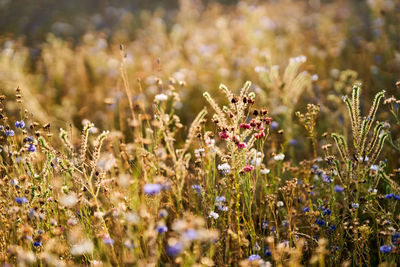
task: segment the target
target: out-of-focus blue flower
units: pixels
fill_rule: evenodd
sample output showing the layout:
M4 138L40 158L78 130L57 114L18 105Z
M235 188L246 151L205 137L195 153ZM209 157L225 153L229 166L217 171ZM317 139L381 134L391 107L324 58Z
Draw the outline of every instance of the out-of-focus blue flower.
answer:
M14 131L12 130L5 130L4 132L7 137L11 137L14 136Z
M315 222L317 225L321 226L325 225L325 221L320 218L317 218Z
M261 226L263 230L264 229L267 229L269 224L269 222L267 221L263 221Z
M337 226L335 225L331 225L330 228L333 232L334 231L337 229Z
M33 242L33 246L37 247L41 247L42 245L42 243L38 241L34 241L36 242Z
M327 215L331 215L331 210L329 209L324 209L322 213L324 216Z
M185 231L184 234L185 237L190 240L195 240L197 238L198 234L196 230L194 229L189 229Z
M192 185L192 190L193 188L196 192L196 193L200 195L201 193L201 186L199 185Z
M295 139L291 139L289 142L290 145L292 146L296 146L297 144L297 140Z
M250 255L248 258L249 261L256 261L261 259L261 257L257 254L252 254L254 255Z
M270 126L272 130L277 129L279 126L278 122L274 121L270 124L272 125Z
M306 207L302 210L305 212L309 212L310 211L310 207Z
M222 202L226 201L226 198L223 196L217 196L216 199L217 202Z
M344 191L344 187L339 185L337 185L334 187L334 191L337 193L342 193Z
M330 176L326 174L322 174L322 181L326 183L331 183L332 181L332 180L331 176Z
M160 234L168 231L168 227L164 225L160 226L157 227L157 232Z
M155 195L159 193L163 188L163 186L161 184L157 183L155 184L148 184L144 185L144 193L147 195Z
M392 248L393 247L386 245L382 245L384 246L380 246L380 251L385 254L387 254L391 252Z
M391 199L395 196L391 193L390 194L386 194L385 197L387 199Z
M271 251L269 246L266 246L264 249L264 255L267 257L272 255Z
M35 152L36 150L36 146L34 144L30 144L27 150L29 152Z
M26 197L18 197L15 199L17 203L21 205L22 204L26 203L27 201Z
M25 127L25 124L23 120L19 121L16 121L15 124L16 129L17 128L21 128L21 129Z
M182 245L180 243L176 243L175 245L168 246L166 250L167 255L171 257L174 257L178 255L182 250Z
M114 240L112 238L108 237L104 237L102 240L104 244L109 245L113 245L114 244Z

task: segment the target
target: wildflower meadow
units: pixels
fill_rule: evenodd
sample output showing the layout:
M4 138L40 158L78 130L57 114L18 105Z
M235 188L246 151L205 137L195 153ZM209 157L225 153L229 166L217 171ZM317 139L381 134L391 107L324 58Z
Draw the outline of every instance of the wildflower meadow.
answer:
M0 0L0 266L362 266L400 266L400 2L395 0L341 1L316 0L224 1L203 0L155 1L55 1L39 0L34 4L21 1Z

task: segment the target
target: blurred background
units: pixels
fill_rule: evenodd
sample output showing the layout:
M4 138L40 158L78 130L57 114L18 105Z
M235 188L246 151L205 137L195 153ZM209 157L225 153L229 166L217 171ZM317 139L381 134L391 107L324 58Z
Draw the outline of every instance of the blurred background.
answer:
M20 87L25 98L24 105L40 123L50 122L57 127L82 127L82 120L89 119L101 128L129 131L129 110L120 75L121 43L125 48L126 69L136 109L150 110L154 95L169 90L168 85L176 83L176 90L182 101L176 108L184 123L190 122L205 104L202 97L203 91L210 91L214 96L220 82L237 92L247 79L253 82L252 90L258 94L257 104L267 106L275 120L283 126L291 126L296 110L304 111L307 103L321 104L321 133L336 124L340 126L345 123L341 96L350 92L351 85L358 80L363 83L363 98L369 103L375 93L385 88L389 95L399 94L394 83L400 78L400 2L387 0L349 1L324 1L320 0L298 1L234 1L168 0L138 1L76 0L62 1L40 0L33 1L15 0L0 0L0 90L12 99L16 88ZM290 90L285 90L284 72L289 63L303 54L307 59L296 71L310 76L310 84L298 89L299 97L291 100ZM18 110L9 103L8 110ZM162 86L156 82L160 79L164 82ZM382 118L388 119L389 115L381 114ZM363 106L364 113L370 106Z

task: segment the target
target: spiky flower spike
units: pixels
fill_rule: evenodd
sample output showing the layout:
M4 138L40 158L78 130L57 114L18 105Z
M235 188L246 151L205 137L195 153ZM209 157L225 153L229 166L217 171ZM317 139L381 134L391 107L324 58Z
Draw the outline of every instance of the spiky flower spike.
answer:
M342 97L345 103L346 103L351 121L353 142L354 149L353 150L354 156L357 160L355 164L351 164L351 159L349 155L350 150L343 136L336 134L337 133L332 134L342 158L348 166L349 176L351 176L352 170L355 169L353 165L357 165L360 158L362 162L367 162L363 159L369 158L366 168L373 164L381 152L384 142L388 135L388 133L382 131L383 127L383 123L377 123L371 137L369 137L370 130L374 122L379 105L386 91L382 91L376 94L372 105L367 117L361 118L360 109L360 95L361 89L359 84L353 85L352 97L351 101L347 96Z

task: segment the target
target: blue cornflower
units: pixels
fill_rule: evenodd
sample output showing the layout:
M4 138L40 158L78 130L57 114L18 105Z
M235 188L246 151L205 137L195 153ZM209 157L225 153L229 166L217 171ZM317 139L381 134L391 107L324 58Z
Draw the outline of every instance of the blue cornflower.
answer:
M337 193L342 193L344 191L344 187L339 185L337 185L334 187L334 191Z
M166 253L169 255L167 256L173 257L177 256L182 250L182 245L180 243L176 243L175 245L168 246L166 250Z
M33 136L28 136L30 137L26 137L26 141L29 142L33 142Z
M317 170L316 173L319 177L320 176L323 174L323 171L319 170Z
M163 186L161 184L157 183L155 184L148 184L144 185L144 193L147 195L155 195L159 193L163 188Z
M380 251L385 254L387 254L391 252L392 248L391 246L383 245L384 246L380 246Z
M160 234L168 231L168 227L164 225L162 226L158 226L157 228L157 232Z
M272 130L277 129L279 126L278 122L274 121L270 124L272 125L270 126Z
M297 144L297 140L295 139L291 139L289 142L290 145L292 146L296 146Z
M29 152L35 152L36 150L36 148L34 144L30 144L27 150Z
M18 197L15 199L18 204L23 204L27 202L27 201L26 197Z
M332 180L331 176L330 176L326 174L322 174L322 181L326 183L331 183L332 181Z
M199 185L192 185L192 190L193 188L196 192L196 193L200 195L201 193L201 186Z
M306 207L302 210L305 212L309 212L310 211L310 207Z
M25 124L23 120L19 121L16 121L15 124L16 129L17 128L21 128L21 129L25 127Z
M331 210L329 209L324 209L322 213L324 216L327 215L331 215Z
M331 225L330 228L333 232L334 231L337 229L337 226L335 225Z
M390 194L386 194L385 197L386 199L390 199L394 197L394 196L391 192Z
M261 257L257 254L252 254L254 255L250 255L248 258L249 261L256 261L261 259Z
M397 244L399 240L400 242L400 234L399 232L395 232L392 236L392 241L395 246L396 244L396 242Z
M113 245L114 244L114 240L112 238L108 237L104 237L102 240L104 244L109 245Z
M314 172L318 170L319 167L317 165L313 165L312 167L312 171L314 171Z
M222 202L226 201L226 198L223 196L217 196L216 199L217 202Z
M42 243L38 241L34 241L36 242L33 242L33 246L37 247L41 247L42 245Z
M263 230L264 229L267 229L269 224L269 222L267 221L263 221L261 226Z
M158 214L160 218L162 218L168 216L168 212L164 209L163 209L161 210L160 210L159 214Z
M269 246L266 246L264 249L264 255L267 257L272 255L272 253Z
M393 198L396 200L400 200L400 195L393 195Z
M315 222L317 225L321 226L325 225L325 221L320 218L317 218Z
M289 226L289 222L287 220L283 220L282 223L283 226L285 227Z
M12 130L5 130L4 132L7 137L11 137L14 136L14 131Z

